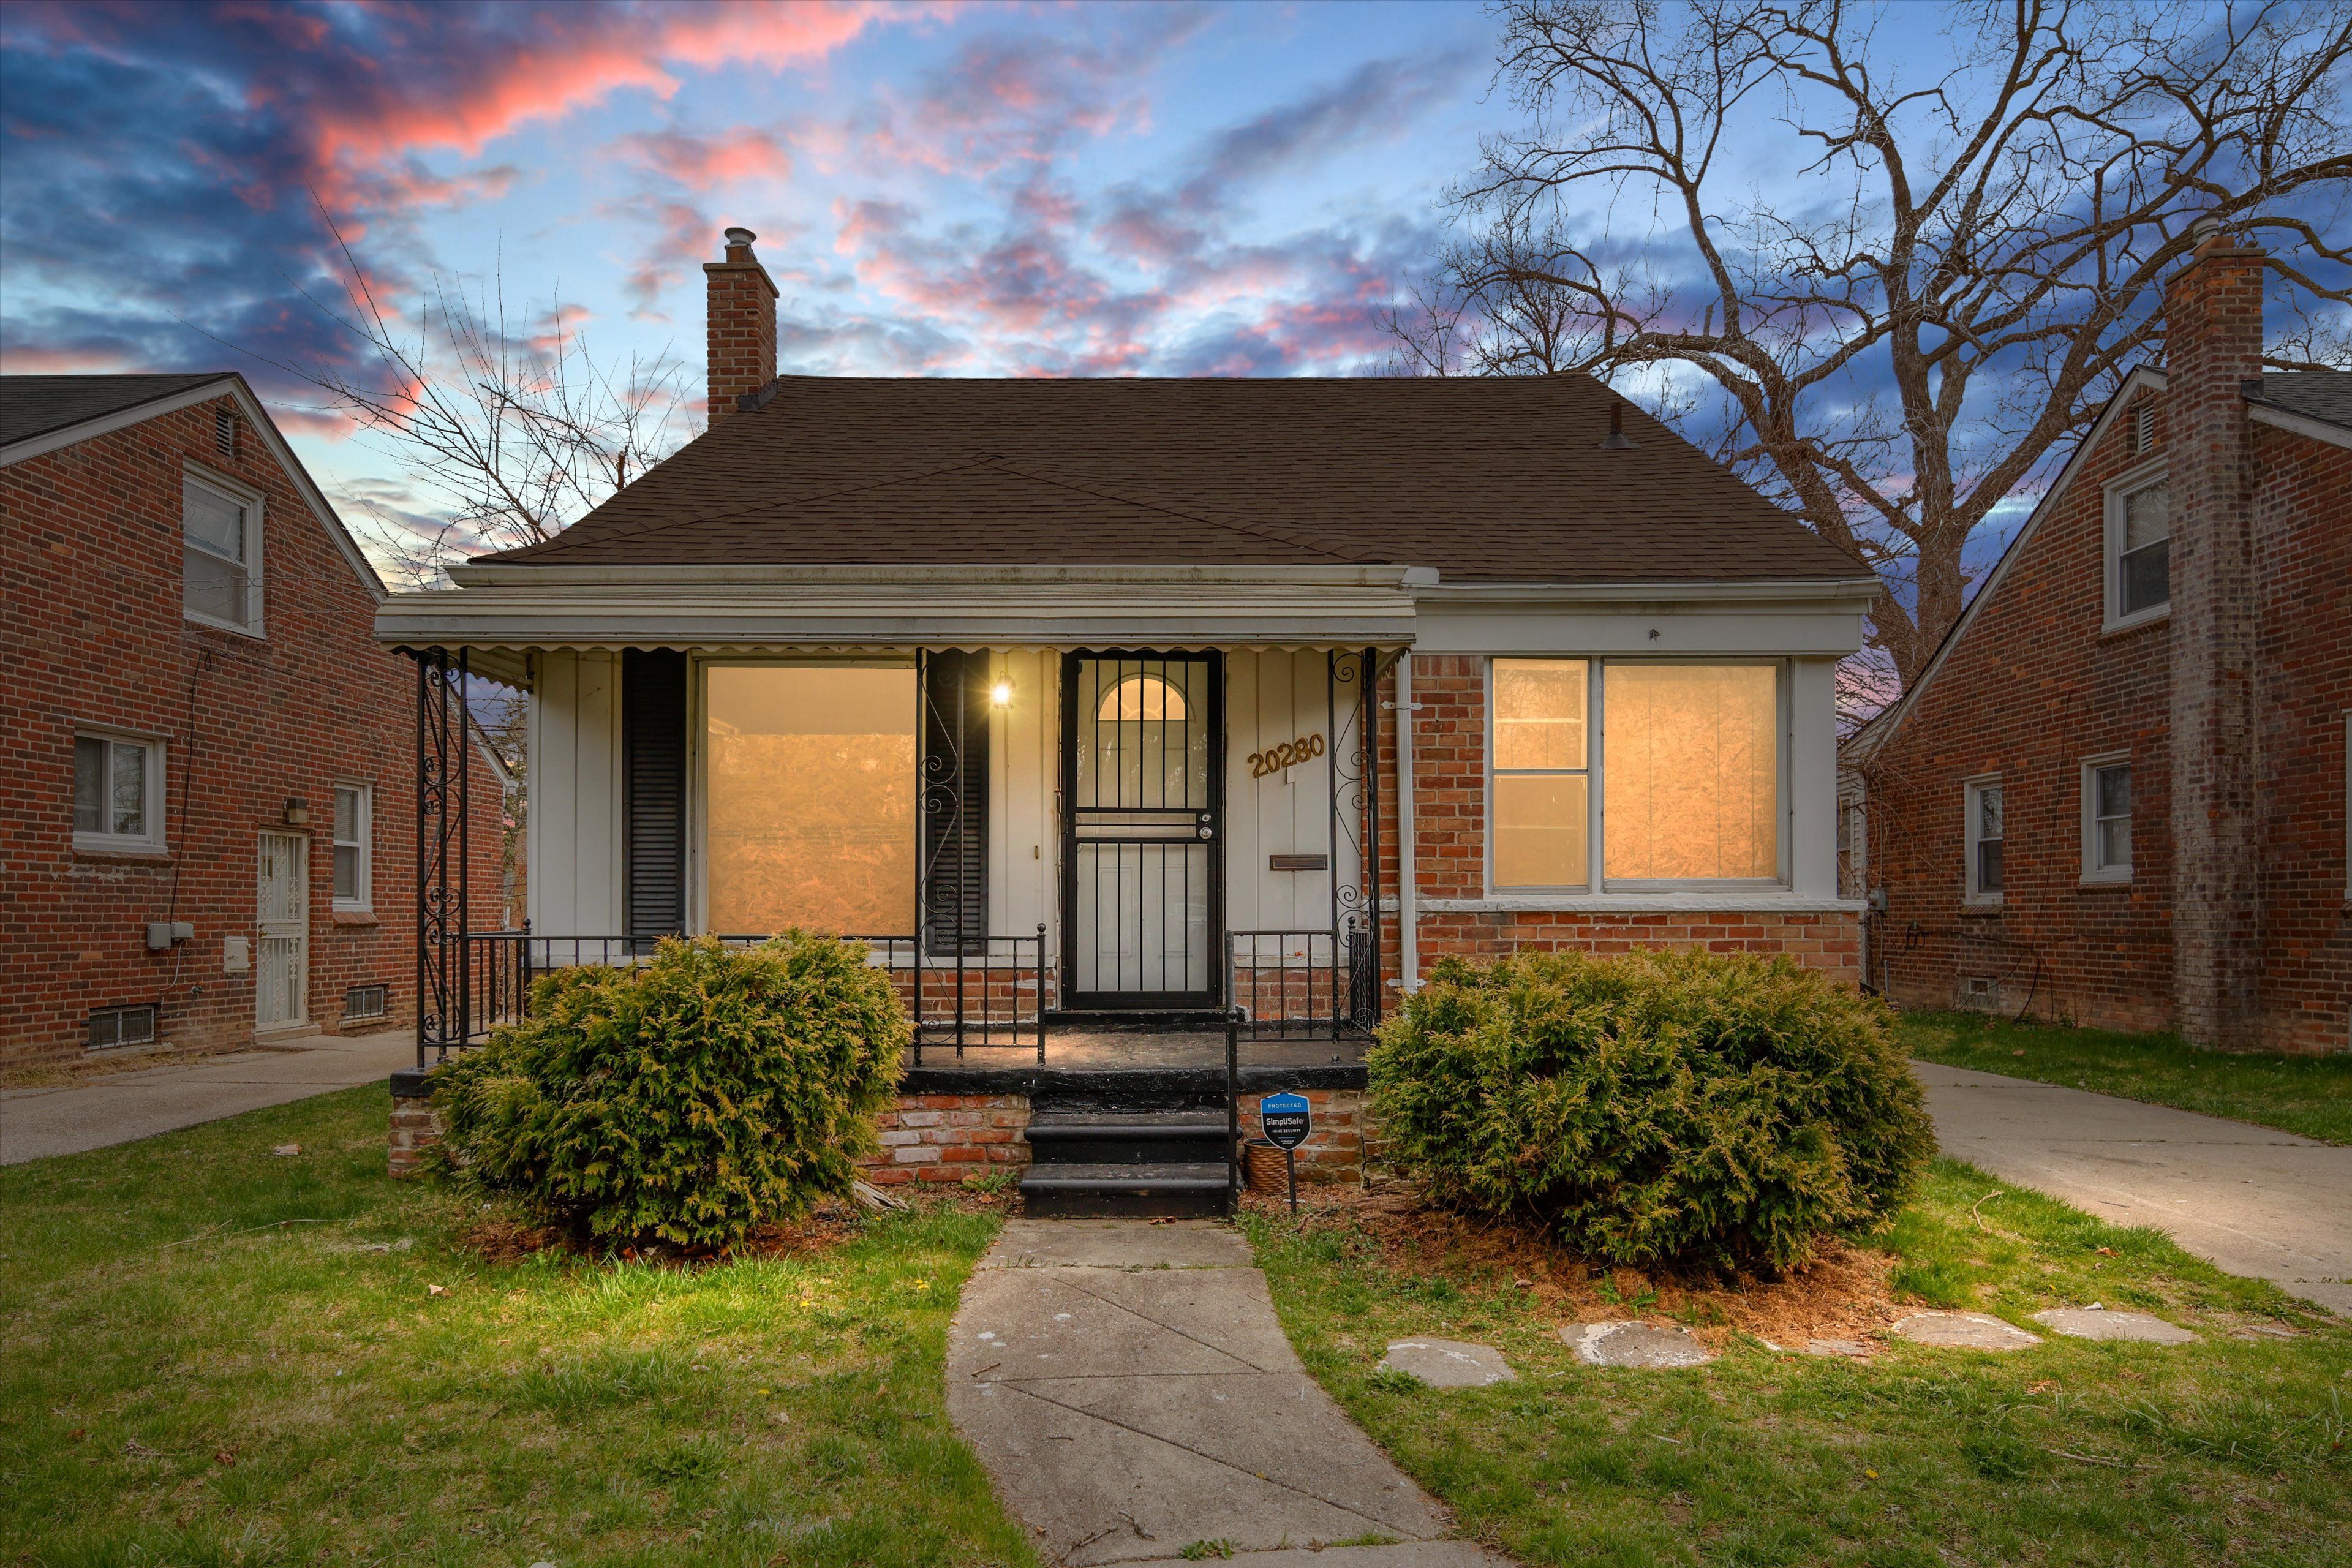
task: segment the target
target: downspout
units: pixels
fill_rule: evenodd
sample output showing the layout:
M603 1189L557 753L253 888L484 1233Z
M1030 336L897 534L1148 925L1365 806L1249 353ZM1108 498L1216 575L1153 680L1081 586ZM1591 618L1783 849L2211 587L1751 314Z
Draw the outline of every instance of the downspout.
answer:
M1410 994L1418 988L1418 931L1415 865L1417 839L1414 819L1412 695L1411 679L1412 654L1409 648L1400 653L1394 663L1397 724L1397 776L1398 929L1400 941L1401 990Z

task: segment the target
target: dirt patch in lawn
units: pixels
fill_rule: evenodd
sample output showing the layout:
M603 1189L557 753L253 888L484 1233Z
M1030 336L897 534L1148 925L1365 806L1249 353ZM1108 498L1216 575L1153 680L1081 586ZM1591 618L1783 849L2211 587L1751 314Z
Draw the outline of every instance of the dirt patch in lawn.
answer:
M1811 1264L1776 1279L1717 1278L1610 1267L1583 1259L1531 1222L1465 1214L1427 1203L1410 1182L1391 1180L1370 1187L1318 1187L1301 1195L1300 1219L1307 1228L1353 1227L1371 1238L1390 1267L1402 1272L1509 1286L1565 1322L1641 1318L1678 1320L1717 1348L1740 1331L1787 1348L1801 1348L1813 1339L1868 1341L1901 1316L1888 1280L1895 1260L1882 1253L1830 1238ZM1283 1200L1251 1194L1244 1202L1271 1215L1287 1215Z

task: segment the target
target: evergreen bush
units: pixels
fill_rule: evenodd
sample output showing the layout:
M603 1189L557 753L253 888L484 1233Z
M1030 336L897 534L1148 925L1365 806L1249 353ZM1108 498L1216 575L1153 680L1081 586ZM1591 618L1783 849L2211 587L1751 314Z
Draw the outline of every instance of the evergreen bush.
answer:
M519 1194L543 1215L609 1243L661 1239L688 1247L728 1247L764 1223L802 1215L818 1196L849 1190L858 1156L876 1149L875 1115L892 1101L910 1027L887 974L867 965L862 945L793 931L754 949L731 950L710 939L663 941L650 959L629 967L581 967L551 973L533 983L530 1016L436 1070L435 1100L445 1126L436 1162L469 1190Z
M1780 1270L1802 1262L1824 1234L1867 1229L1888 1218L1909 1194L1935 1146L1922 1091L1893 1040L1885 1007L1785 958L1645 951L1617 957L1525 953L1483 966L1448 958L1384 1026L1369 1060L1372 1104L1386 1153L1442 1203L1538 1218L1585 1256L1612 1264Z

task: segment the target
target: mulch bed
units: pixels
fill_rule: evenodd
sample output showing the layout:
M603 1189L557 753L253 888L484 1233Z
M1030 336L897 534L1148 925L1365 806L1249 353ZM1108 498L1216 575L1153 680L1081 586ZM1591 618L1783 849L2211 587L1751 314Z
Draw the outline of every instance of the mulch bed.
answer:
M1383 1264L1401 1274L1513 1286L1539 1311L1565 1322L1643 1318L1678 1320L1716 1348L1742 1332L1795 1349L1813 1339L1871 1340L1902 1316L1888 1285L1893 1258L1831 1237L1812 1262L1777 1279L1717 1278L1609 1267L1581 1258L1532 1221L1466 1214L1427 1203L1409 1181L1386 1179L1370 1185L1321 1184L1301 1190L1299 1221L1307 1229L1352 1228L1378 1246ZM1271 1217L1288 1217L1281 1198L1249 1194L1244 1204Z

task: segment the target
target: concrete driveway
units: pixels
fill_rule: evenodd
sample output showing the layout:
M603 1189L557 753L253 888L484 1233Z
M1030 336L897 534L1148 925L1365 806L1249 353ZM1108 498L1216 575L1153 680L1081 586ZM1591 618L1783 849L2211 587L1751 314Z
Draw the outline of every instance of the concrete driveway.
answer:
M2332 1146L2282 1131L2052 1085L1916 1061L1944 1152L2018 1184L2031 1186L2117 1224L2162 1228L2186 1249L2234 1274L2269 1279L2292 1294L2352 1317L2352 1147Z
M269 1047L199 1058L67 1085L0 1091L0 1165L109 1146L364 1083L386 1081L394 1069L415 1065L415 1038L413 1029L350 1037L308 1036L272 1043Z

